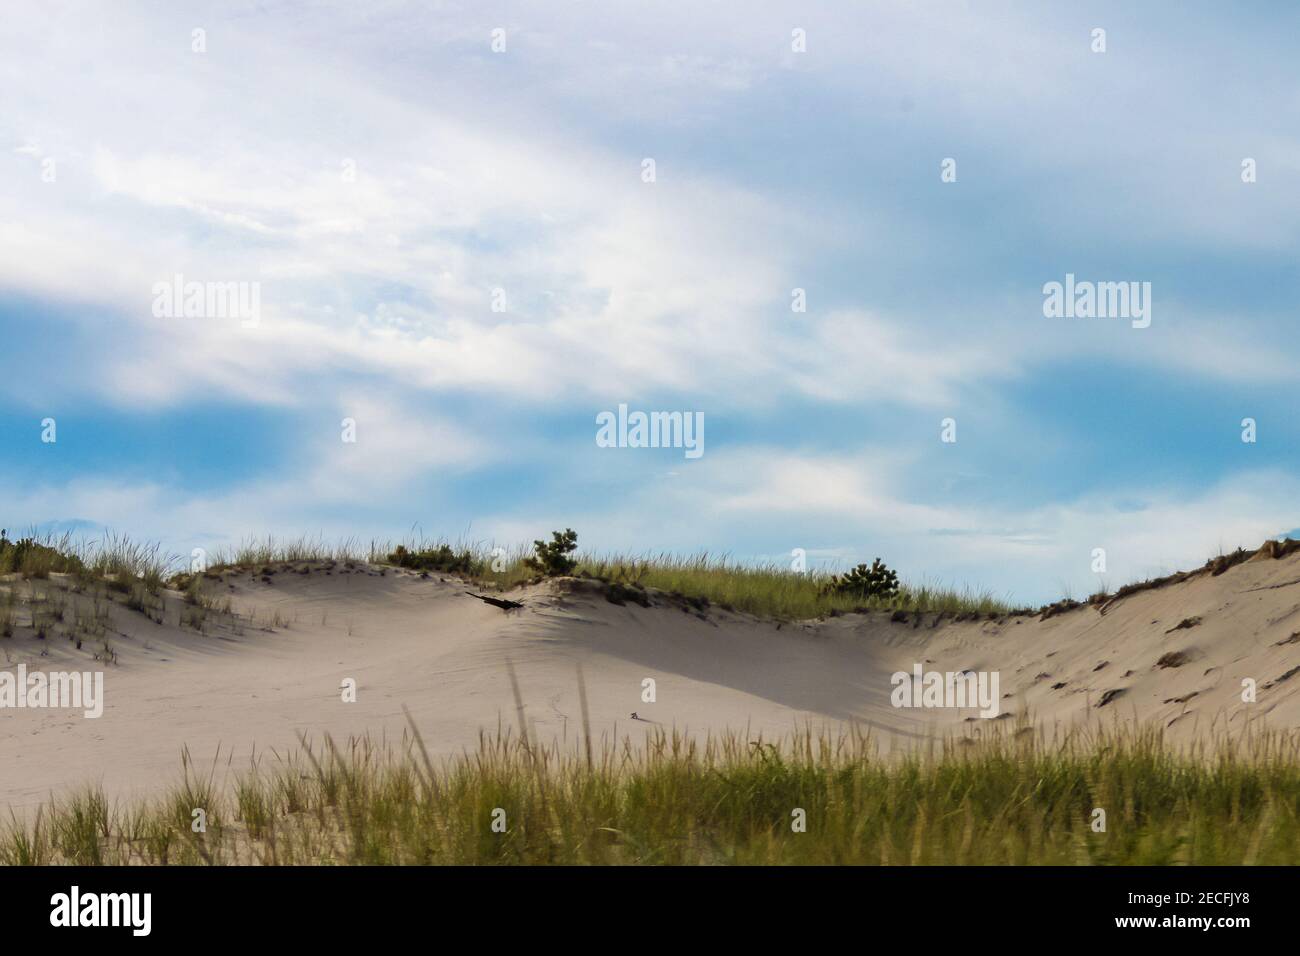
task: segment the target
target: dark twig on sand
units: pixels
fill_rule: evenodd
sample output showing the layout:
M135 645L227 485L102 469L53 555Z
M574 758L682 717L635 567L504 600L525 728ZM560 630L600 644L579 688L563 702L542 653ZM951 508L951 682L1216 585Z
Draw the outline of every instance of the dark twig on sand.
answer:
M504 599L499 599L481 595L466 591L465 593L469 595L506 611L523 608L522 603Z

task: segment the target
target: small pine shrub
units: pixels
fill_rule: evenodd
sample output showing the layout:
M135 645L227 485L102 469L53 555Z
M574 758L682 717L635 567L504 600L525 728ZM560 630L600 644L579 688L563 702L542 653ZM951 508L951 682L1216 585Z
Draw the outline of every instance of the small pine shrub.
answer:
M829 593L868 600L873 599L887 599L897 597L900 591L900 585L897 573L887 566L877 557L869 568L866 564L860 564L845 575L833 577L828 587Z
M534 543L536 556L525 559L525 566L548 577L562 576L572 573L578 562L568 556L577 549L577 533L571 529L567 529L563 532L552 531L553 540L549 543L536 539Z

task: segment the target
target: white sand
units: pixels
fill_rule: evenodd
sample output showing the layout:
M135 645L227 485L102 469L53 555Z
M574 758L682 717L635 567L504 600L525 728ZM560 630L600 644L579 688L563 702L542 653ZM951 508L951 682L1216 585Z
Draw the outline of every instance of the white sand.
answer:
M244 624L242 636L224 624L203 635L177 627L180 596L169 596L165 626L118 605L112 612L117 663L104 665L60 635L40 642L25 627L0 643L4 667L105 671L105 708L99 720L66 710L0 710L0 805L23 812L77 784L100 783L115 798L152 793L179 779L183 747L203 769L220 753L219 781L248 767L253 755L293 750L299 733L401 737L408 706L431 752L450 755L475 746L480 730L515 724L515 706L505 662L513 660L534 735L573 742L581 735L576 666L583 664L595 738L639 740L652 727L676 728L701 736L730 729L776 739L804 726L870 730L885 748L912 746L934 734L974 734L1006 721L968 720L976 711L897 709L890 704L891 674L921 662L928 671L999 671L1004 710L1050 726L1137 720L1157 722L1178 742L1253 723L1284 729L1300 726L1300 673L1267 687L1300 663L1300 612L1300 553L1281 560L1260 560L1125 598L1102 613L1090 606L1047 619L1013 618L1003 622L891 622L887 614L851 615L812 624L782 626L711 608L703 619L669 601L650 608L611 605L591 586L538 586L513 595L527 606L509 614L467 596L460 582L368 569L276 573L267 585L259 575L227 575L213 590L231 595L235 610L264 624L276 613L289 624L269 629ZM1172 650L1188 653L1181 667L1158 668L1156 660ZM346 677L358 681L358 701L344 704L339 686ZM1258 681L1258 703L1241 702L1241 680ZM657 702L642 701L644 678L656 680ZM1121 687L1125 693L1103 708L1097 707L1103 693ZM1200 625L1169 631L1194 616Z

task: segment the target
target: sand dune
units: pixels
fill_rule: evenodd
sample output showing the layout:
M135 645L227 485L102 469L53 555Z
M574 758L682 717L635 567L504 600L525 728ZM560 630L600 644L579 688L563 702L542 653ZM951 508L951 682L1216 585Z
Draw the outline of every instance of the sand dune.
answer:
M185 607L180 594L168 593L162 625L116 602L107 614L114 660L105 664L88 643L80 649L59 632L38 640L19 614L14 636L0 641L4 669L105 671L103 717L86 720L78 710L0 709L0 802L23 812L77 784L98 783L116 798L147 794L179 777L182 748L204 769L218 757L218 780L296 746L298 733L401 737L407 707L432 752L451 755L476 745L480 731L515 725L516 713L506 662L514 663L532 732L541 740L576 741L581 732L576 667L585 673L593 732L598 738L638 740L656 726L701 736L730 729L773 739L805 726L871 731L883 749L913 747L934 735L979 733L1024 718L1049 727L1113 721L1157 722L1176 742L1254 726L1295 728L1300 715L1300 553L1246 563L1064 613L969 621L872 613L783 625L651 594L652 607L609 603L599 582L564 579L517 592L525 607L508 613L470 597L458 580L356 565L280 565L272 573L228 572L206 584L212 596L229 597L236 616L210 613L203 634L176 624ZM971 710L897 708L891 704L891 675L921 664L926 670L998 672L1001 717L985 722ZM57 576L48 582L8 581L7 588L66 599L68 618L90 601ZM357 681L357 701L344 703L340 686L347 677ZM1258 701L1242 702L1242 679L1257 681ZM656 681L656 702L641 699L644 679Z

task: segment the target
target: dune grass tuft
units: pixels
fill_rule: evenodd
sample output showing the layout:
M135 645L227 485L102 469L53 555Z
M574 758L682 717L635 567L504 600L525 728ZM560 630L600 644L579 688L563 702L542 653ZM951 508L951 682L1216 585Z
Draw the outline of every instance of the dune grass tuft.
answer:
M777 564L750 565L704 554L686 558L669 555L636 558L623 556L580 558L575 573L623 584L632 584L699 599L727 609L785 620L803 620L864 610L897 610L974 617L1001 617L1014 611L1009 602L996 598L993 593L923 584L902 583L894 593L867 598L833 589L837 578L832 573L812 570L797 573Z
M48 535L38 538L35 533L13 540L9 540L7 530L0 530L0 574L16 573L25 578L45 579L53 572L66 573L82 570L82 563L72 547L70 537Z
M652 731L644 746L607 746L591 752L521 740L508 732L482 737L477 751L435 762L412 732L393 750L368 740L307 742L274 769L250 771L225 788L187 768L185 785L147 805L111 809L99 790L83 790L0 833L0 862L11 864L959 864L1288 864L1300 859L1300 748L1295 737L1263 736L1175 752L1151 729L1103 731L1051 741L1021 728L978 741L949 739L923 755L880 757L868 738L806 733L777 743L726 736L700 745L672 732ZM204 810L205 828L195 832L196 809ZM1105 812L1105 830L1095 829L1098 809Z

